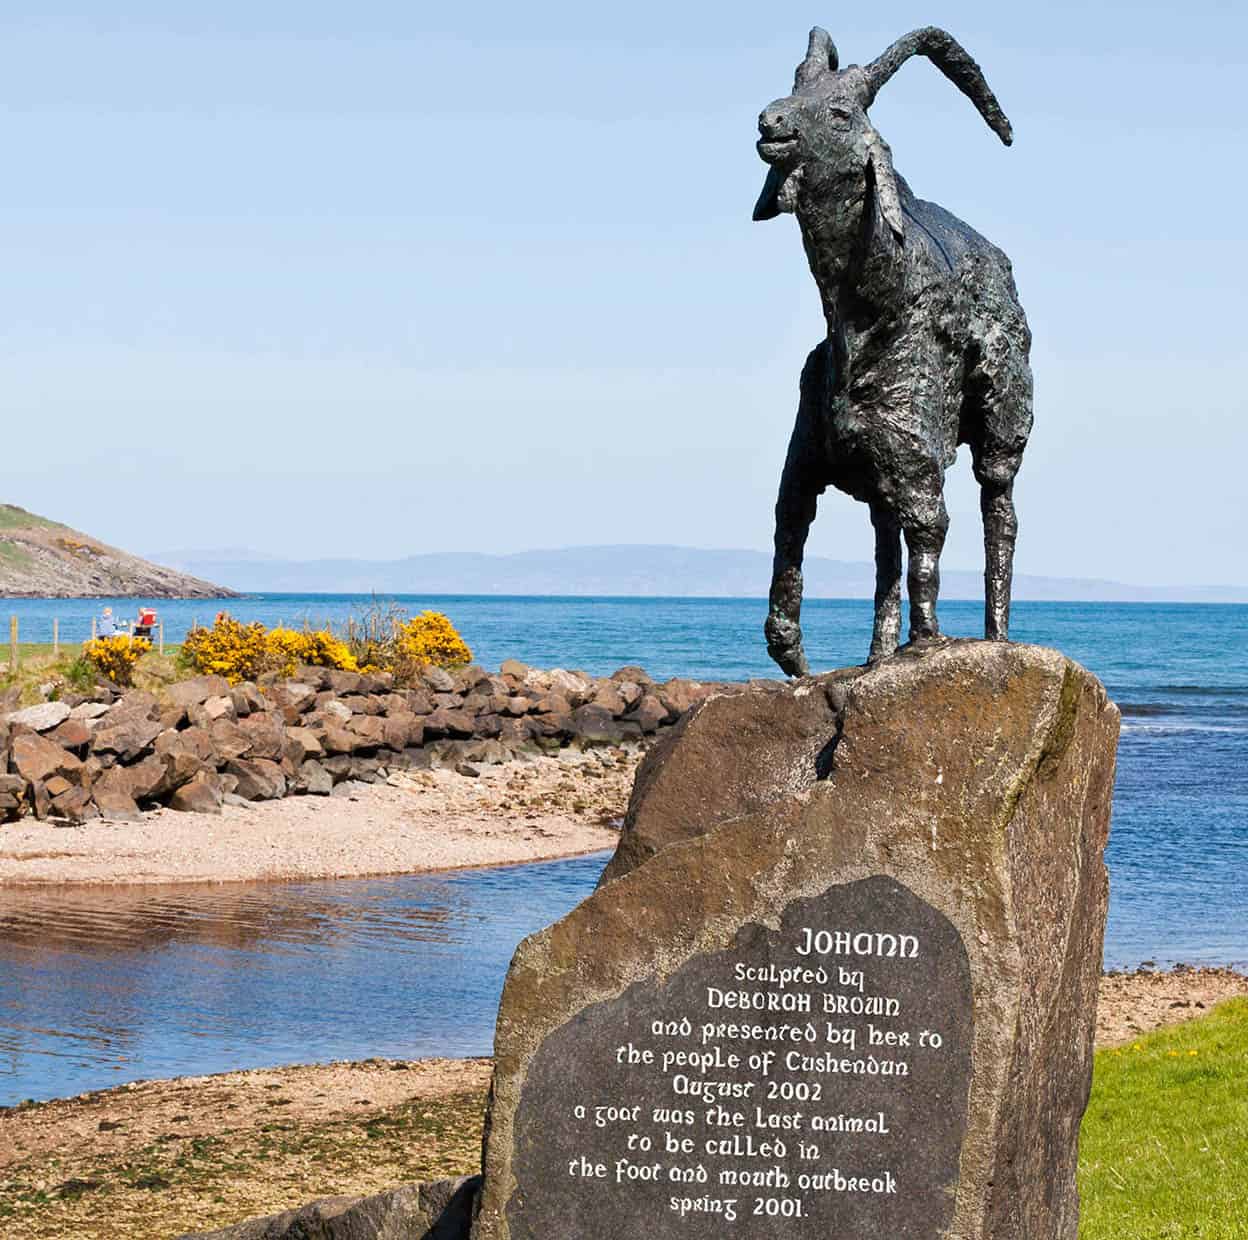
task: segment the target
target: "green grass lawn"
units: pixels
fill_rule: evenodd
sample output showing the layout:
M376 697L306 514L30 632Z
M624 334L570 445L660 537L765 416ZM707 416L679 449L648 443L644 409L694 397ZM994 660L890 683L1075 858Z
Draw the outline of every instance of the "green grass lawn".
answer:
M1125 1046L1098 1052L1091 1098L1082 1127L1079 1182L1082 1196L1080 1240L1248 1240L1248 1000L1231 1000L1203 1019L1145 1036Z

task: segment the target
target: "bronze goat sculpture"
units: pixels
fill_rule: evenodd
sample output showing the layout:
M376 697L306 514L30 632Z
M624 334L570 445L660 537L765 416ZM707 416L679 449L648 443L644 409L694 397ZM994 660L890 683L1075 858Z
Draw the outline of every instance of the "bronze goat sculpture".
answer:
M799 411L786 458L776 509L775 556L766 633L769 653L789 675L808 675L800 625L803 550L819 496L830 484L869 505L875 536L876 581L874 626L869 663L894 653L900 635L901 540L907 543L911 643L938 637L939 561L948 526L942 483L961 443L969 445L975 479L980 484L985 546L985 636L1007 640L1016 521L1012 489L1032 424L1030 334L1006 255L940 206L917 199L892 166L891 153L865 113L882 87L911 55L925 55L966 95L1005 144L1012 142L1011 127L977 65L949 34L931 27L908 34L867 66L839 67L837 50L825 30L814 29L791 95L767 106L759 117L758 153L771 167L753 218L765 221L784 211L796 214L810 267L820 292L828 333L809 355L801 375Z

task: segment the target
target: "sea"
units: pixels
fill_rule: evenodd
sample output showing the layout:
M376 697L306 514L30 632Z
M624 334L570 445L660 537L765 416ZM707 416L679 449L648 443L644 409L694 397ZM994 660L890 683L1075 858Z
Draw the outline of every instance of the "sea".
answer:
M509 957L519 939L555 919L592 891L606 854L555 863L392 879L121 890L0 891L0 1104L64 1095L135 1079L318 1059L490 1054L496 1001ZM1012 638L1058 648L1100 676L1124 714L1108 857L1112 893L1103 962L1108 969L1224 964L1248 969L1248 605L1018 602L1013 609ZM257 595L237 600L156 602L167 643L177 643L192 623L208 624L222 606L239 619L341 627L375 607L449 614L484 667L509 658L607 675L622 665L639 664L653 676L733 681L775 676L760 634L767 604L762 599ZM803 606L806 649L815 671L862 662L870 641L870 602L812 599ZM135 611L135 600L5 600L26 642L50 641L53 616L64 644L81 641L105 604L123 619ZM982 633L982 605L954 600L941 602L942 628L953 636Z

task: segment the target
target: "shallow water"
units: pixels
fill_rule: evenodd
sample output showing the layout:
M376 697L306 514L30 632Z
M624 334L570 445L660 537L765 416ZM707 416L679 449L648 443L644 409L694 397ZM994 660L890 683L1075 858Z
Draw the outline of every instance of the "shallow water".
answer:
M498 997L511 955L520 939L561 916L593 889L608 853L559 862L385 879L289 883L7 891L0 898L0 1105L72 1094L133 1080L284 1064L370 1057L478 1056L491 1054Z

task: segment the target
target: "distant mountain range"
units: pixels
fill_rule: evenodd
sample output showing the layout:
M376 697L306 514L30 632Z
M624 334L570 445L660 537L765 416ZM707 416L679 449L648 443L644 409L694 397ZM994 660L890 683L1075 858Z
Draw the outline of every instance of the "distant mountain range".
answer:
M151 558L246 593L327 593L633 596L762 597L767 593L771 568L771 554L745 550L711 550L670 546L616 545L531 551L507 555L467 553L424 554L391 561L349 559L285 560L237 550L164 552ZM1113 581L1019 575L1015 579L1014 597L1021 600L1172 602L1248 602L1248 588L1233 586L1136 586ZM807 597L842 598L872 597L875 571L870 564L809 557L804 566ZM942 568L943 598L983 598L981 572Z

